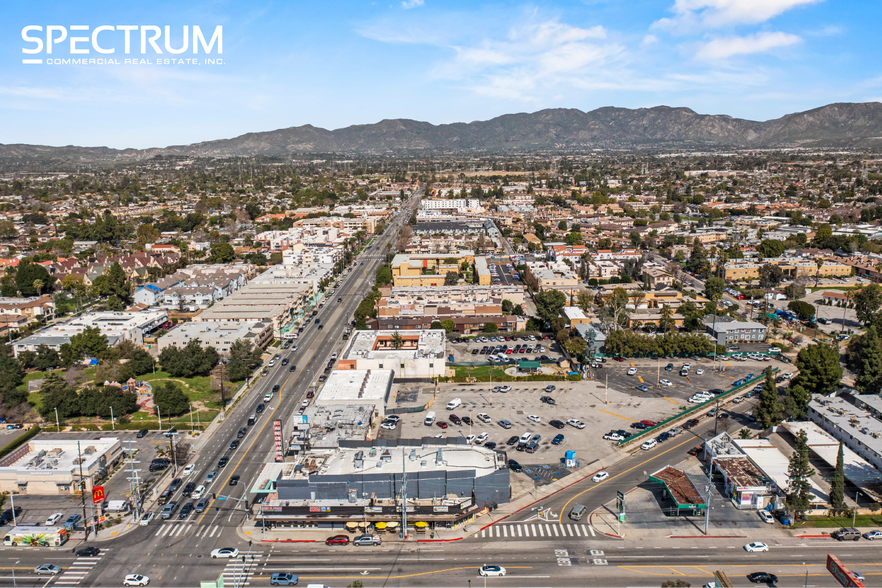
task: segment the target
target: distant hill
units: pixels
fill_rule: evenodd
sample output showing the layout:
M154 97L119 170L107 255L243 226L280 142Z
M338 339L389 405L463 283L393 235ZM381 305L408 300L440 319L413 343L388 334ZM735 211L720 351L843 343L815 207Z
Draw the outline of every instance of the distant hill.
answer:
M103 147L0 145L0 161L44 159L68 162L111 162L134 161L160 155L183 155L213 157L251 156L273 156L297 153L342 153L372 155L429 152L493 152L563 149L630 148L634 149L675 148L853 147L882 147L882 103L858 103L837 103L763 122L739 119L724 115L701 115L687 108L658 107L637 109L607 107L587 112L571 109L549 109L536 112L504 115L485 121L439 125L405 119L384 120L374 124L352 126L331 131L308 125L265 132L249 133L235 138L162 148L117 150Z

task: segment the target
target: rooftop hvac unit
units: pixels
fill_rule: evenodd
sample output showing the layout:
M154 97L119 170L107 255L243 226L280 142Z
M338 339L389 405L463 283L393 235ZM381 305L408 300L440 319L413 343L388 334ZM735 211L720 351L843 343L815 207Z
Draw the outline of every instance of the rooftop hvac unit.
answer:
M410 461L414 461L417 459L416 448L412 448L411 451L409 458Z
M83 452L84 454L89 455L90 455L97 452L97 449L93 446L88 446Z

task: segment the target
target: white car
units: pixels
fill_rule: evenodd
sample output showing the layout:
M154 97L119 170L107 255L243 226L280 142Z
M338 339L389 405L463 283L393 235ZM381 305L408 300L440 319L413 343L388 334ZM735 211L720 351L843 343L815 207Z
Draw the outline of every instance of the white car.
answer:
M492 420L490 416L485 413L479 413L476 418L481 421L485 423L489 423Z
M584 429L586 425L581 421L577 419L569 419L568 421L567 419L567 424L578 429Z
M130 574L125 577L123 582L124 586L147 586L150 580L148 576L143 575L139 574Z
M482 432L475 440L475 444L482 444L489 438L489 434L485 432Z
M704 372L703 368L697 368L695 373L697 374L695 375L702 375Z
M194 470L195 468L195 464L189 464L182 470L181 475L181 477L186 477L190 475Z
M641 447L642 450L649 450L653 448L657 445L657 443L656 439L650 439L642 444Z
M504 385L500 387L500 392L510 392L512 389L513 388L509 385Z
M212 550L210 554L212 558L236 558L239 554L239 550L236 548L219 548Z
M462 404L462 400L460 398L456 398L447 403L447 407L446 405L447 410L453 410L460 406Z
M539 416L535 415L528 415L527 418L532 421L537 423L541 422L541 418Z
M662 386L667 387L671 387L673 386L672 382L666 379L661 379L659 383Z
M275 364L275 360L270 360L268 364L269 367L273 367Z
M773 516L769 512L761 509L758 513L759 517L767 524L773 524L775 520Z
M483 564L479 570L479 575L484 577L491 576L505 576L506 572L505 568L501 567L502 566Z
M736 404L741 402L745 399L744 398L743 396L738 396L734 398L733 397L732 402Z
M204 485L199 485L191 494L190 498L193 500L197 500L201 498L205 494L206 488Z
M627 370L627 375L630 376L635 375L637 372L638 371L636 367L632 367Z
M613 432L604 435L603 438L605 440L620 441L625 440L623 436L617 433Z
M605 471L601 471L596 474L592 477L592 481L596 483L601 482L609 478L609 473Z
M395 430L397 426L397 423L393 422L384 422L380 425L382 429L391 430Z
M47 526L53 526L63 517L63 513L58 512L53 514L47 518L44 524Z
M793 377L793 375L791 372L787 372L783 374L783 376L785 379L789 379Z
M155 517L155 512L148 512L141 516L139 523L140 526L146 526L150 524Z
M473 444L476 438L478 438L473 434L471 434L466 437L467 444Z
M768 552L769 548L767 544L760 542L753 542L745 545L744 548L747 552Z

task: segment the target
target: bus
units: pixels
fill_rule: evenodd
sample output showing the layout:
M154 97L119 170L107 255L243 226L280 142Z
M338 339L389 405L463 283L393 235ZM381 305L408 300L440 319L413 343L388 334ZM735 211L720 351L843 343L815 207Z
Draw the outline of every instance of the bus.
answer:
M16 526L9 530L4 537L3 544L6 546L14 546L51 547L63 545L69 538L70 531L64 526Z

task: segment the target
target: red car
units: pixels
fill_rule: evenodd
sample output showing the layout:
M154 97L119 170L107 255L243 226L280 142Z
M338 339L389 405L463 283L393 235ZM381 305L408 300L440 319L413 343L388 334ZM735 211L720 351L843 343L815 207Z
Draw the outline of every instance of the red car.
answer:
M688 451L688 454L692 456L696 456L703 450L703 446L696 446L694 447Z
M348 536L344 535L336 535L326 539L326 545L348 545L350 541Z
M655 426L657 423L657 422L649 420L641 420L643 421L639 421L643 424L648 428L649 427Z
M306 396L306 398L310 399L314 397L314 391L310 389L307 393Z
M437 421L436 424L439 428L446 429L448 428L448 423L444 421Z
M700 423L698 419L693 418L684 423L683 428L688 429L690 429Z
M624 358L620 357L614 357L613 359L616 361L620 362L624 362L625 361Z
M458 416L454 414L450 414L448 417L451 422L457 425L460 425L462 421L461 420Z

